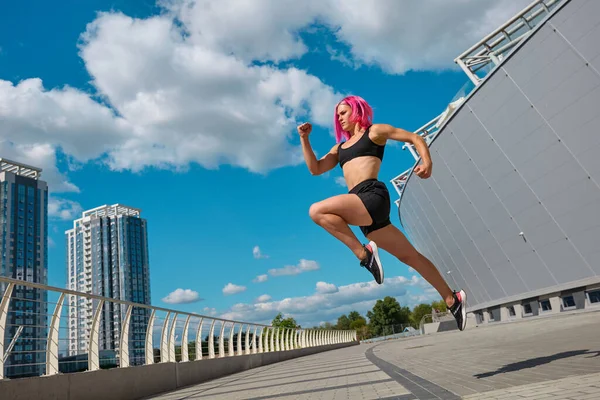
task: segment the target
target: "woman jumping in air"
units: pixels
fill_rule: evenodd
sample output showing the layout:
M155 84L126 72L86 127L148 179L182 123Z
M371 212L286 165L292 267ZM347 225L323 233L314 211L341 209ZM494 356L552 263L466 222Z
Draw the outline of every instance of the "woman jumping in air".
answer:
M377 248L383 249L413 268L437 290L456 319L460 330L464 330L466 325L466 294L464 290L452 291L433 264L413 247L400 230L390 223L390 197L386 185L378 180L378 176L387 139L414 144L423 162L412 171L419 177L425 179L431 176L432 163L428 147L423 138L416 134L385 124L372 124L373 110L365 100L357 96L347 96L336 107L334 117L336 143L326 155L317 160L309 141L309 137L312 127L310 123L304 123L298 127L305 161L311 174L320 175L334 168L339 163L350 193L332 197L316 203L310 207L309 214L313 221L346 245L360 261L360 265L370 272L379 285L383 282L384 274ZM366 246L360 242L348 225L358 226L369 242Z

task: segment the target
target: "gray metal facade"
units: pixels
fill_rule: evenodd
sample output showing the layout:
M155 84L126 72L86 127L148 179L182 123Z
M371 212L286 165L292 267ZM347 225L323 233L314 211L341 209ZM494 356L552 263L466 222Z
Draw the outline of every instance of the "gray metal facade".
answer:
M409 238L418 250L431 259L453 288L466 288L469 298L469 309L474 310L593 283L600 281L600 8L600 0L573 0L563 5L485 79L441 130L430 146L433 162L433 176L425 180L411 176L403 193L399 211L401 222Z

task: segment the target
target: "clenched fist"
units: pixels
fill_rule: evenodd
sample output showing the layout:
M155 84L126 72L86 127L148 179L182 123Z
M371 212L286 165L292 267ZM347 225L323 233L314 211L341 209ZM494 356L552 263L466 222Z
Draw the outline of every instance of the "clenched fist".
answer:
M308 136L311 132L312 128L311 124L308 122L306 122L298 126L298 132L301 137L308 137Z
M423 179L428 179L431 175L432 167L431 163L425 163L419 165L414 168L414 173L418 176Z

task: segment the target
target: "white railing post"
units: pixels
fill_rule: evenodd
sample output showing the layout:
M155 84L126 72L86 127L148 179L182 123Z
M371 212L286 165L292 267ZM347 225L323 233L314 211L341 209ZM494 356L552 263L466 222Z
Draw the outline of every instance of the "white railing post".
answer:
M197 331L196 336L195 356L195 360L202 360L203 353L202 344L202 332L203 322L204 318L201 318L200 321Z
M175 336L177 320L178 314L176 313L173 318L173 320L172 324L170 328L168 343L168 361L171 362L176 362L175 349Z
M0 302L0 379L4 379L4 343L6 327L6 322L10 301L14 285L13 283L9 283L7 286Z
M129 324L132 311L132 305L128 305L125 316L121 325L121 333L119 343L119 360L120 368L124 368L129 367L129 339Z
M250 355L250 350L249 346L250 346L249 340L250 330L251 325L247 325L245 339L245 349L244 354L248 355L249 353Z
M153 309L149 319L145 337L145 351L146 365L154 364L153 338L153 329L155 318L156 309Z
M168 312L165 318L161 334L160 355L160 362L168 362L168 329L171 312Z
M264 352L267 353L270 351L269 342L269 327L264 327L263 331L264 341Z
M275 351L275 339L274 341L275 335L275 329L274 327L270 327L271 334L270 337L270 350L271 352Z
M257 352L257 338L258 326L255 326L254 332L253 333L252 350L252 354L256 354Z
M47 339L46 356L46 375L53 375L58 374L59 370L58 359L58 345L60 317L65 296L65 293L61 293L57 303L52 317Z
M217 320L213 320L211 324L210 329L208 341L209 359L214 359L215 357L214 344L214 326Z
M95 311L93 317L89 340L88 359L88 371L94 371L99 369L99 332L100 318L102 314L102 309L104 304L104 300L99 300Z
M230 333L228 343L228 356L232 357L233 356L235 355L233 341L234 334L235 328L236 323L232 323L231 330L230 328Z
M244 325L243 324L240 326L240 330L238 331L237 342L237 355L241 355L243 354L242 349L242 334Z
M283 328L278 328L277 332L276 350L279 351L283 351Z
M181 362L185 362L189 361L188 337L188 332L191 315L188 315L188 316L185 322L182 334L181 349Z
M224 335L225 325L226 325L225 321L221 321L221 328L219 336L219 357L222 358L223 358L225 354L224 351Z
M258 353L262 353L264 352L263 341L263 334L265 330L265 327L261 327L260 333L258 339Z

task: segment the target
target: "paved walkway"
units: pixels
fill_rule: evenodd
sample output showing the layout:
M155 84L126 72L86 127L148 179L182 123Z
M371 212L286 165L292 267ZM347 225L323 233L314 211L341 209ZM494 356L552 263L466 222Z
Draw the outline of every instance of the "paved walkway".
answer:
M409 399L499 399L562 399L577 400L600 399L600 312L559 315L558 316L514 323L500 324L426 336L393 340L332 351L255 369L152 398L161 400L200 399Z

